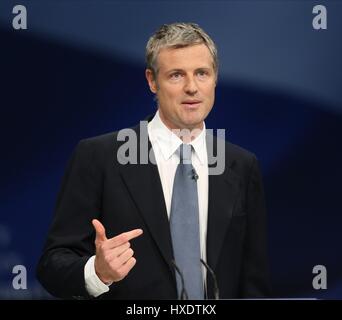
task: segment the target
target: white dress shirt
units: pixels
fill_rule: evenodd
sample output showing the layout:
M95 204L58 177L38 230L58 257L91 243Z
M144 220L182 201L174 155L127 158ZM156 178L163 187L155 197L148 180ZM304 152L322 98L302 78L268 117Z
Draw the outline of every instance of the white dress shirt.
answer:
M166 208L168 217L170 218L170 213L173 185L174 177L179 161L179 157L176 151L183 142L179 137L166 127L160 118L158 110L153 119L148 124L148 134L154 153L156 162L158 169L163 191ZM189 143L193 146L192 159L192 164L198 175L197 185L199 204L199 225L200 237L201 257L206 262L206 242L208 210L208 165L206 141L205 123L199 135ZM89 294L96 297L108 291L108 286L101 281L96 274L94 265L95 255L87 261L84 270L85 282L86 288ZM203 281L205 281L206 275L206 270L203 266Z

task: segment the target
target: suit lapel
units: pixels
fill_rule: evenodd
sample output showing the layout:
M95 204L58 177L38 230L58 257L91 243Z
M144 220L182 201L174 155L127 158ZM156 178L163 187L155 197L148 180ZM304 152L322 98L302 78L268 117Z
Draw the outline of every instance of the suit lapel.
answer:
M157 166L148 161L148 164L139 164L139 160L137 164L133 164L121 165L120 168L121 175L135 204L142 216L145 222L149 232L165 261L170 267L170 263L173 258L171 236L169 226L169 222L166 209L162 187ZM149 139L148 141L148 150L152 149ZM138 142L140 141L140 134L137 128ZM138 159L141 157L138 154Z
M225 161L226 165L225 170L221 175L209 175L208 214L207 239L207 260L209 265L214 269L216 267L227 229L230 223L236 198L238 191L238 178L231 168L232 164L227 157L227 152ZM216 139L214 139L214 152L215 154L216 143ZM209 168L216 165L214 164L209 166ZM207 148L208 146L208 139L207 141Z

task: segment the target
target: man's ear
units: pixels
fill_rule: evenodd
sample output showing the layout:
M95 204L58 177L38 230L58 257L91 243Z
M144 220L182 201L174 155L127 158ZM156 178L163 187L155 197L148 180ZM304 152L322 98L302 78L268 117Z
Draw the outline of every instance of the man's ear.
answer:
M153 71L150 69L146 69L145 71L145 75L148 82L148 84L152 93L156 94L157 92L157 87Z

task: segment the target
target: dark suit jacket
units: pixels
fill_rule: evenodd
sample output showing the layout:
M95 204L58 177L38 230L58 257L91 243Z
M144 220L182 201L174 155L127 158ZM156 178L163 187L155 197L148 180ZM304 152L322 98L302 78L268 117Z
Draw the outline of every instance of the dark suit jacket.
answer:
M156 165L151 164L139 165L135 164L123 165L118 163L116 154L118 149L123 142L117 141L117 132L80 141L68 165L58 197L55 213L44 250L37 269L37 276L44 287L54 296L64 298L89 298L85 288L84 267L89 257L95 254L95 234L91 221L95 217L105 225L108 238L135 228L143 228L143 235L131 241L137 262L135 266L123 280L112 285L109 292L99 296L104 299L177 299L177 293L175 275L170 263L173 258L170 230L161 183ZM207 240L207 262L215 272L220 292L220 298L251 298L268 296L270 291L266 244L266 218L262 180L256 157L247 151L226 141L225 156L226 166L223 175L209 175L209 194ZM209 298L213 298L213 282L208 273L207 277Z

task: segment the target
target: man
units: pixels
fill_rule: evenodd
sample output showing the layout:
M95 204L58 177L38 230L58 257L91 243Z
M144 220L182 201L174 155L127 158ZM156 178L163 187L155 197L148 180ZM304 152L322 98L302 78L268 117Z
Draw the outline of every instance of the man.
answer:
M134 129L140 142L147 136L149 153L155 161L141 164L141 149L138 154L138 163L124 163L122 148L124 143L117 132L81 141L74 152L65 175L57 202L56 210L45 248L37 269L38 278L46 289L55 296L65 298L141 299L174 299L188 297L192 299L212 298L217 295L216 285L219 289L220 298L256 298L268 296L270 291L266 247L266 217L262 181L257 161L254 155L228 142L223 144L224 169L222 174L210 174L209 149L216 146L217 138L210 146L204 121L213 107L218 70L217 50L211 38L196 24L176 23L162 26L149 40L146 49L147 68L146 77L151 91L157 96L158 111L149 121L146 130ZM223 152L216 147L215 153Z

